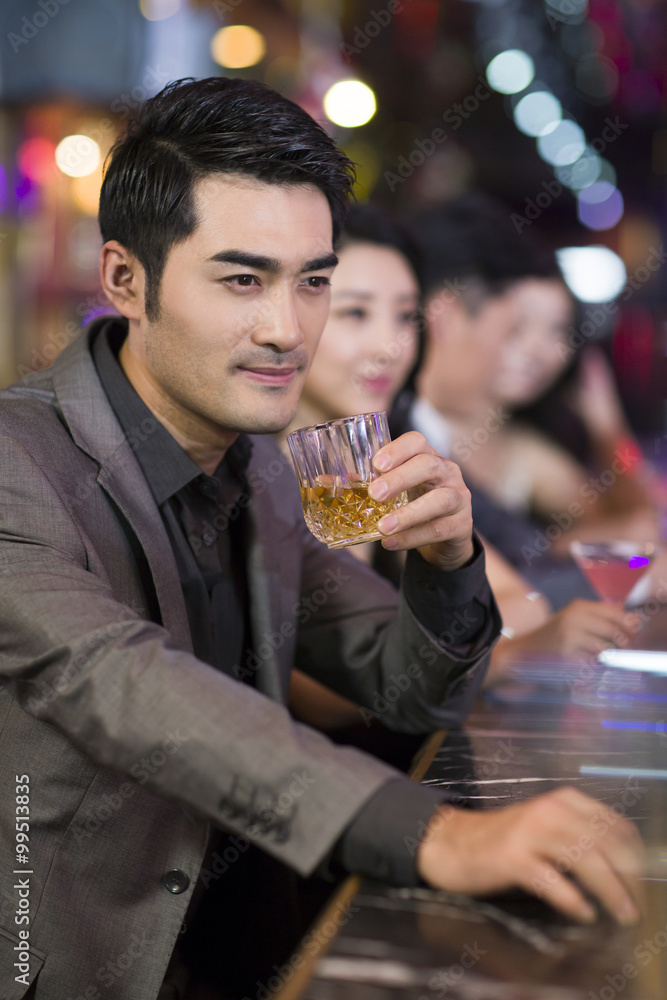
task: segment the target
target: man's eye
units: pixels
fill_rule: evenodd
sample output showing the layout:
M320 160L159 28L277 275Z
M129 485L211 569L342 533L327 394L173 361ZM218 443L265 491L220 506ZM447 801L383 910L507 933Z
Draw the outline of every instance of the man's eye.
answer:
M232 284L241 287L251 287L254 283L258 283L258 280L256 276L251 274L242 274L240 275L235 275L229 276L223 279L224 283Z
M326 288L330 285L330 281L328 277L324 276L312 276L305 279L301 284L309 288L317 290Z

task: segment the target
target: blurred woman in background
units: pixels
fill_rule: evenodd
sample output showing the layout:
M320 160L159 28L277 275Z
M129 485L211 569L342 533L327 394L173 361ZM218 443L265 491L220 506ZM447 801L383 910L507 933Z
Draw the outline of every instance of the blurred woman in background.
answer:
M390 410L393 402L418 365L421 352L419 265L416 249L393 218L374 206L355 206L350 213L332 282L330 315L308 375L295 419L281 437L283 447L288 433L296 428L363 412ZM625 643L636 623L618 608L589 601L577 601L556 615L551 615L548 603L493 549L484 542L488 577L505 623L506 634L494 649L486 685L504 681L517 658L546 652L568 656L590 655L615 642ZM297 718L330 732L359 721L359 707L338 696L298 670L294 670L290 705ZM368 562L395 583L401 570L400 555L384 549L379 541L349 547L351 554Z

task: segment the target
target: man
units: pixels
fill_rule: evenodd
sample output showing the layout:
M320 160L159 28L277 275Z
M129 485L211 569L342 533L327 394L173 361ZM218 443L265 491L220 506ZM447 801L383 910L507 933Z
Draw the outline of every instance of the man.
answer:
M516 234L500 204L481 194L468 194L420 213L414 228L422 251L422 274L427 334L426 348L417 388L417 397L404 420L425 435L442 455L451 454L451 421L480 412L490 396L490 387L500 361L500 350L520 319L514 293L518 282L528 277L550 277L555 264L540 258L524 238ZM483 490L469 484L475 527L510 563L540 591L544 593L556 611L575 598L595 599L596 595L576 565L568 558L559 558L534 546L542 535L537 524L519 513L509 512ZM536 557L527 560L522 553L534 552Z
M387 545L410 550L400 596L350 556L316 543L304 524L295 482L263 435L288 425L327 314L328 288L351 177L349 162L305 112L257 83L216 78L170 85L143 108L138 121L114 149L100 197L102 286L120 316L94 322L49 370L4 391L0 404L3 479L0 508L1 779L5 803L17 790L2 829L2 996L37 1000L111 996L114 1000L237 996L248 980L239 975L236 943L260 937L263 904L271 905L272 882L263 885L256 868L268 856L302 874L337 866L399 883L418 881L463 892L540 885L545 898L578 919L592 919L594 911L570 878L554 868L562 846L589 832L592 819L606 810L571 789L484 817L439 805L446 798L406 781L396 770L294 723L284 707L292 664L369 707L385 691L387 724L413 733L453 724L465 715L483 678L497 620L473 535L469 499L457 467L436 454L419 434L404 435L377 455L376 497L426 485L418 497L382 523ZM622 821L596 840L572 872L620 921L636 919L634 829ZM241 912L257 882L264 889L255 909ZM219 921L231 891L238 906L227 922ZM14 923L29 901L29 923Z

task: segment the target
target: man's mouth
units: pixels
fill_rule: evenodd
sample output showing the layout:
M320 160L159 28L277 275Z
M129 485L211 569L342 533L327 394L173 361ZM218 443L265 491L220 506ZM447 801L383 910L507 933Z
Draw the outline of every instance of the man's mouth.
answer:
M291 385L296 375L298 369L294 367L277 367L264 366L260 367L239 367L238 370L244 377L256 383L269 386L284 387Z

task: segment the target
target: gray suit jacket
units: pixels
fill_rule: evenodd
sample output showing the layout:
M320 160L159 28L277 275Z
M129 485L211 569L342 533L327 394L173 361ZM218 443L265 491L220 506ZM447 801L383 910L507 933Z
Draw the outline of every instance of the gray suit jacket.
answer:
M323 735L293 722L284 706L293 663L369 708L397 673L410 680L407 690L385 710L384 723L414 733L452 724L466 715L483 675L485 657L458 661L424 630L392 588L348 554L334 553L316 541L305 527L296 485L270 441L256 437L250 468L252 542L248 558L255 673L254 689L212 669L194 658L177 570L161 518L134 455L100 386L85 333L47 371L28 377L0 394L0 785L4 814L0 830L0 997L19 1000L35 978L37 1000L112 997L116 1000L155 1000L199 872L211 824L249 838L303 875L313 871L366 800L397 772L355 749L333 746ZM17 861L14 796L18 777L29 786L29 865ZM15 964L24 944L29 945L28 974ZM17 921L26 909L20 898L29 900L29 923Z

